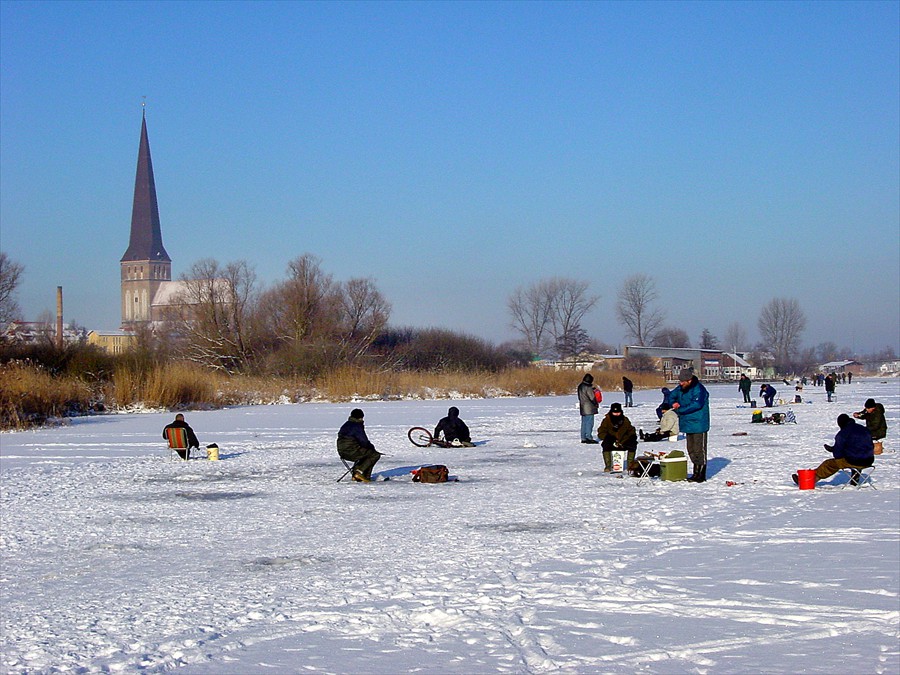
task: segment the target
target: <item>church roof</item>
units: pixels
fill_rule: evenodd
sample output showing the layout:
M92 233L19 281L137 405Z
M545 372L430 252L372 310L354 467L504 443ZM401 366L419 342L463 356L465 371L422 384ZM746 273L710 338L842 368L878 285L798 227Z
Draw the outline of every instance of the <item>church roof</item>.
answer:
M155 185L145 116L142 116L142 125L136 174L130 237L129 245L120 262L137 261L155 261L172 262L163 246Z

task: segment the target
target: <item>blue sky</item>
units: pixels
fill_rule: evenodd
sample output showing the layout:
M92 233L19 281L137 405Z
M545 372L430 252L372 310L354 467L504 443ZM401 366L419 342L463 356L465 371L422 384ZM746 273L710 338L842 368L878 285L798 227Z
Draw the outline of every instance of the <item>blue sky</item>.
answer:
M333 3L0 2L0 248L27 268L19 299L27 318L55 309L55 286L64 286L66 319L100 330L119 327L119 259L127 247L142 98L147 97L147 115L164 239L176 277L200 258L249 261L265 284L284 278L288 260L312 252L337 279L371 275L392 304L394 325L441 326L499 341L513 337L505 302L515 287L556 275L588 280L601 299L584 326L595 337L615 345L625 340L613 309L622 279L641 272L656 278L668 325L685 330L695 343L704 327L721 337L735 320L756 340L759 309L774 297L796 297L808 318L805 345L830 341L862 351L900 345L900 2Z

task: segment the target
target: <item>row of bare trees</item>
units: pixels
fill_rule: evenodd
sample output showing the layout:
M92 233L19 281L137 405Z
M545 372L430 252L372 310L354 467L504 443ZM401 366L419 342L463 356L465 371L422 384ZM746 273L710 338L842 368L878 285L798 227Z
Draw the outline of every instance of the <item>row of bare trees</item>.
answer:
M340 283L323 269L320 258L306 253L288 263L286 278L268 289L260 289L254 270L244 261L221 264L211 259L198 260L181 278L181 290L174 298L165 323L167 339L173 344L179 356L211 367L229 371L241 370L265 360L276 370L321 369L340 363L357 363L386 326L390 316L391 307L371 278L355 278Z
M564 359L585 351L593 341L581 325L585 316L597 303L599 296L590 294L588 282L565 278L555 277L517 288L508 300L512 326L520 335L527 350L534 356L556 355ZM677 328L664 326L665 314L655 303L659 296L654 279L646 274L635 274L625 279L618 292L615 308L618 321L626 329L626 338L641 346L676 347L691 347L687 332ZM784 370L793 366L800 349L800 340L806 325L806 318L797 300L789 298L774 298L762 308L757 324L762 341L753 348L774 362L775 367ZM723 343L705 327L700 334L699 347L705 349L732 349L749 352L747 333L737 321L728 326Z

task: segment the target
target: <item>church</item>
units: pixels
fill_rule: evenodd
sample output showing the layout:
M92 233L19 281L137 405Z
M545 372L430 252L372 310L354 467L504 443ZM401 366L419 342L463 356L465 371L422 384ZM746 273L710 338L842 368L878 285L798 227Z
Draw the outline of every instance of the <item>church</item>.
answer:
M133 332L140 327L163 320L173 298L183 288L181 282L172 281L171 270L172 262L163 244L155 183L145 113L143 112L134 193L129 245L120 261L121 285L121 330Z

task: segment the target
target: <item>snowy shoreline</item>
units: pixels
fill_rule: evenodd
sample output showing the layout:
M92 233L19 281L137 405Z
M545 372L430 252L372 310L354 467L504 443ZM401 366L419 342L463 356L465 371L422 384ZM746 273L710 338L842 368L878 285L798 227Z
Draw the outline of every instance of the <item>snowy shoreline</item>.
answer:
M156 672L215 673L312 672L582 673L785 672L900 672L900 383L873 378L838 388L838 403L826 403L822 389L807 387L794 425L752 425L734 385L711 385L710 481L706 484L646 482L601 475L598 449L579 444L575 397L466 399L457 403L480 445L470 449L416 449L404 436L409 426L432 426L452 402L445 400L261 406L185 413L203 443L218 443L222 461L169 462L160 433L171 412L75 418L63 427L0 434L0 503L2 507L1 672ZM886 405L889 430L886 454L877 460L876 490L843 489L837 477L812 492L796 490L788 475L828 457L821 445L833 439L837 414L857 410L870 395ZM343 471L334 449L334 434L352 406L365 408L369 436L386 455L375 471L443 462L461 482L442 485L415 485L405 476L369 485L334 482ZM626 413L637 426L652 430L659 391L639 391ZM622 399L612 391L603 404Z

